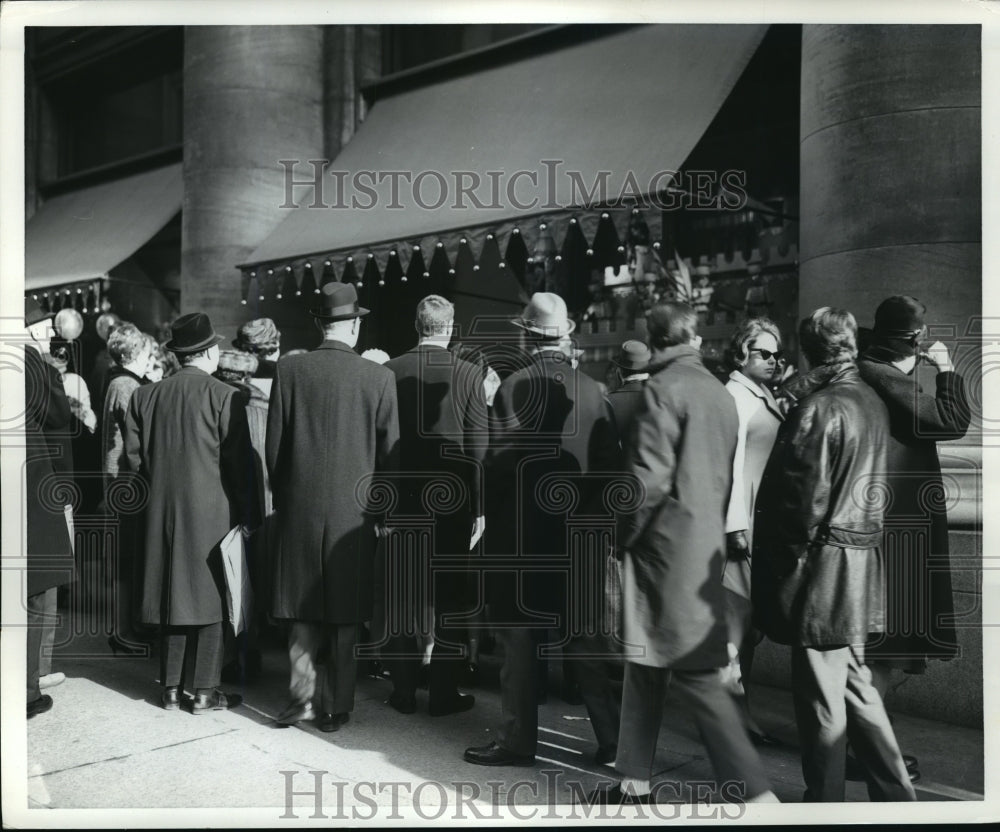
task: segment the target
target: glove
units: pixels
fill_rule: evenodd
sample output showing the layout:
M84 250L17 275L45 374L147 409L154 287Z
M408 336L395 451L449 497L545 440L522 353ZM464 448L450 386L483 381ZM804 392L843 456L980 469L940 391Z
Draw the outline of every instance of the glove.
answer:
M732 560L744 560L749 559L750 555L749 546L745 530L729 532L726 535L727 557Z

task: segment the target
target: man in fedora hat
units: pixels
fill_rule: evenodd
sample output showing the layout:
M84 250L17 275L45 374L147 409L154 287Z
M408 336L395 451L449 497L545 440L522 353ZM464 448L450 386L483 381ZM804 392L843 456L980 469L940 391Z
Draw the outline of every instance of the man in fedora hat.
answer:
M125 424L125 451L129 468L143 477L148 485L144 544L141 562L141 622L160 626L163 640L161 703L166 710L179 710L183 691L181 682L185 653L191 641L195 641L192 712L198 714L235 707L242 698L218 691L223 653L223 622L227 617L221 543L234 526L256 526L251 448L243 399L234 388L211 376L218 366L220 336L216 334L207 315L197 312L181 316L172 324L172 338L165 346L177 355L182 369L160 382L138 387L130 397Z
M376 502L381 486L373 477L394 471L399 433L395 376L391 371L354 353L363 318L370 310L360 307L354 285L330 282L322 288L318 304L311 311L325 338L315 351L279 359L272 386L266 441L266 462L270 474L277 521L277 539L273 577L273 616L289 620L290 703L277 720L284 725L315 718L316 654L323 648L326 653L319 730L336 731L347 721L354 706L358 625L372 617L374 565L378 516Z
M611 410L597 382L572 367L572 342L567 339L574 329L561 296L541 291L533 295L521 316L514 321L531 362L503 380L494 400L493 434L486 463L487 549L493 555L514 558L526 564L522 574L519 566L488 575L491 610L506 652L501 676L502 718L491 744L467 749L465 760L477 765L533 765L537 744L537 666L547 627L560 630L562 645L577 635L567 621L567 602L579 576L573 566L579 555L569 544L566 524L571 512L559 495L571 492L578 497L576 515L600 513L604 481L596 472L613 474L618 464L618 442ZM537 568L529 561L544 559Z
M24 354L25 395L24 430L27 527L26 532L27 576L25 606L27 613L26 694L27 719L43 713L52 707L52 697L41 693L40 682L44 630L54 627L57 587L73 580L73 551L66 511L53 507L44 494L54 495L60 488L51 481L54 476L70 476L62 467L62 447L52 434L68 430L71 418L71 409L57 370L42 358L48 353L53 331L53 319L33 298L27 297L25 303L25 325L27 337ZM49 674L58 678L63 674Z
M647 345L638 340L630 340L623 343L618 355L612 361L612 370L614 386L608 397L613 409L619 434L623 442L627 440L637 408L641 402L644 384L650 378L647 370L651 354Z

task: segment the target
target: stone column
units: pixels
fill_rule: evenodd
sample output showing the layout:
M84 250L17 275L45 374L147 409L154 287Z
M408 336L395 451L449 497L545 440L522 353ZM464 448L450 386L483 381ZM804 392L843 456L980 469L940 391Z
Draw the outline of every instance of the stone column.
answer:
M976 26L810 25L803 26L801 89L800 311L803 315L822 305L840 305L852 310L861 326L871 326L877 304L890 294L912 294L927 303L930 323L954 327L958 337L981 312L981 251L980 30Z
M284 174L278 159L322 159L324 150L323 97L324 32L322 26L191 26L185 30L184 82L184 184L181 295L182 312L207 311L219 332L232 336L239 324L253 316L253 310L241 305L240 273L237 267L289 213L278 208L284 202Z

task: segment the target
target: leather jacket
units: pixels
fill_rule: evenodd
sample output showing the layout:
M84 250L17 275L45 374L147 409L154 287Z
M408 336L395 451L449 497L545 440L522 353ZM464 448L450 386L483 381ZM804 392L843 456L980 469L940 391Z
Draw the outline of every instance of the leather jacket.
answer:
M772 640L802 646L838 646L864 644L870 634L884 631L882 539L884 508L887 502L885 478L889 415L879 396L861 379L853 362L820 366L797 381L797 403L779 430L756 500L752 587L756 623Z

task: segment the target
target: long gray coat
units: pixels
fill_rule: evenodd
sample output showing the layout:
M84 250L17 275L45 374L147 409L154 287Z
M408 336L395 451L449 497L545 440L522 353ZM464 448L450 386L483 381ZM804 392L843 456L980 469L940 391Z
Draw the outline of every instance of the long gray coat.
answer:
M130 399L125 422L125 452L129 468L142 476L148 487L144 542L140 558L142 581L141 622L174 626L203 625L221 621L225 618L224 581L219 545L230 529L239 524L254 526L257 520L251 450L243 401L235 389L194 367L185 367L172 377L136 389Z
M371 618L375 548L375 524L391 506L380 502L380 487L370 488L373 476L395 472L399 431L395 377L389 369L361 357L345 344L327 339L314 352L280 359L272 385L266 442L266 461L270 476L277 521L277 546L274 555L273 613L274 617L337 624L357 623Z
M689 670L706 670L726 665L728 658L722 577L725 554L725 526L739 418L731 395L703 365L698 351L688 345L668 348L652 368L625 452L629 471L641 481L646 495L638 511L619 517L619 544L625 548L623 571L623 633L629 651L644 647L644 655L629 660L648 666Z

